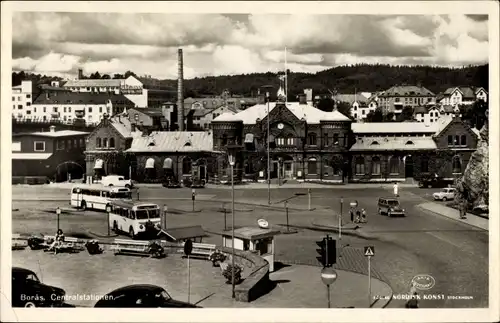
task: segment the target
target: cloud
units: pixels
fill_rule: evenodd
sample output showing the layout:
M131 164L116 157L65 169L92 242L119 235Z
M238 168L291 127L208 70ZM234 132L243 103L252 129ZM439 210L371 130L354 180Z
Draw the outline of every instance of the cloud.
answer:
M86 73L98 72L112 74L132 70L140 75L147 74L160 78L177 78L177 48L182 47L184 51L184 73L187 78L206 75L235 74L284 70L284 47L288 47L287 60L289 69L299 72L314 72L338 65L360 63L421 64L456 66L467 64L480 64L488 61L488 15L330 15L248 14L154 14L16 12L13 17L13 69L45 73L58 73L72 77L78 68L83 68Z

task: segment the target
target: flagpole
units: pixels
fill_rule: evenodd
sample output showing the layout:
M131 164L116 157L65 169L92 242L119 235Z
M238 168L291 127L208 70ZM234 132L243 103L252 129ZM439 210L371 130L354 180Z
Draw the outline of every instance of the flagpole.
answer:
M287 79L287 49L285 45L285 103L287 103L288 97L288 91L287 84L288 86Z

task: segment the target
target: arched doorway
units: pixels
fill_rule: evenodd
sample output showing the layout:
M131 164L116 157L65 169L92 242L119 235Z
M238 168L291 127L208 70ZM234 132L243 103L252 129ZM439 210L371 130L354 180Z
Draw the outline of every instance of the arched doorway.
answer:
M80 179L82 178L85 171L82 165L81 165L76 162L72 161L67 161L60 164L56 167L56 173L55 178L56 182L60 182L69 181L73 179Z
M403 160L405 167L405 178L413 178L414 174L414 164L412 155L408 155L404 157Z
M198 165L198 175L200 180L207 180L207 169L206 160L204 159L199 159L196 164Z

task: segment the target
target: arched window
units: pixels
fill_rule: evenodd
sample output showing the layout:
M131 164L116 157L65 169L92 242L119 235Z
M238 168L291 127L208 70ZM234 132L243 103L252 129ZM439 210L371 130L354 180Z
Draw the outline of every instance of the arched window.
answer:
M410 140L409 140L404 144L407 145L414 145L414 142Z
M155 160L152 158L148 158L146 162L145 167L147 169L153 169L155 168L154 163L155 165Z
M381 171L381 162L379 157L376 156L372 158L372 174L375 175L380 175Z
M376 141L374 141L369 145L378 145L380 144Z
M103 148L107 148L108 146L108 139L107 138L103 138L103 143L102 144Z
M165 169L172 169L173 167L173 162L171 158L167 158L164 160L163 167Z
M399 158L396 156L392 156L391 158L390 156L389 166L390 174L399 174Z
M183 175L186 175L191 174L192 164L192 162L190 158L189 157L185 157L183 160L182 165Z
M292 134L288 134L287 137L287 145L292 146L294 145L294 138Z
M109 147L111 148L115 148L115 140L114 138L110 138L109 141Z
M276 145L279 146L283 146L285 143L285 138L277 137L276 140Z
M364 157L363 157L359 156L361 157L356 157L355 162L355 174L358 175L364 175L365 173L365 162Z
M455 173L461 173L462 169L461 160L459 156L454 156L452 160L452 172Z
M101 142L101 138L96 138L96 146L97 148L101 148L101 144L102 146Z
M467 135L461 135L461 140L460 144L463 146L466 146L467 145L466 136Z
M313 145L313 146L317 145L317 137L315 133L310 133L308 136L308 145Z
M422 157L421 162L421 167L420 171L424 173L429 172L429 167L428 158L426 157Z
M316 158L310 158L308 161L308 174L317 174L317 162Z

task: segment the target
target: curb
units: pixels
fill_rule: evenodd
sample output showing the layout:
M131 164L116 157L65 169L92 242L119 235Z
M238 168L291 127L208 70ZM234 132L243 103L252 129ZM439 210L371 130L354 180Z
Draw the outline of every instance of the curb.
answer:
M416 207L422 210L433 213L440 216L454 221L460 223L479 229L483 231L489 232L489 229L485 229L481 227L464 221L460 221L460 219L454 217L450 217L442 214L438 212L431 210L421 206L421 204L420 204L416 206ZM456 209L450 208L454 210ZM474 216L476 215L471 215Z
M376 307L379 308L385 308L390 304L393 299L394 293L394 291L392 287L388 282L380 279L379 278L371 277L371 279L375 279L387 285L391 292L388 299L386 301L385 299L385 304L381 307ZM296 265L307 266L316 267L320 268L321 266L301 262L293 261L288 261L280 259L276 260L274 260L285 264L292 265ZM367 275L352 270L346 269L334 269L337 271L342 271L356 274L368 277ZM379 298L371 303L369 308L373 308L373 305L379 302L380 300Z

